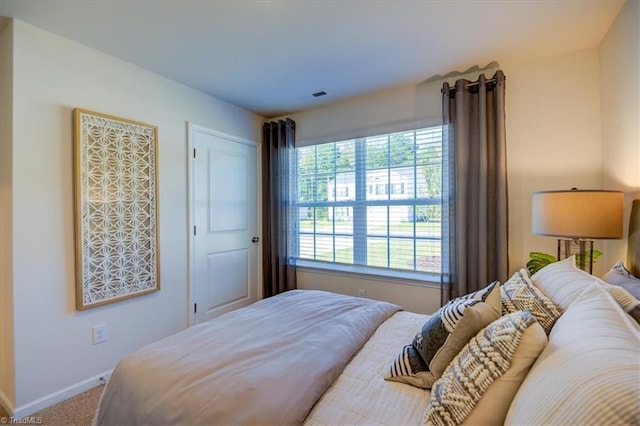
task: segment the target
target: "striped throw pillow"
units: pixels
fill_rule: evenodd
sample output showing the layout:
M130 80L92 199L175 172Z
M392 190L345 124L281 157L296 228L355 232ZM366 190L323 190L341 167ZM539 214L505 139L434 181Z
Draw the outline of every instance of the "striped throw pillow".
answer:
M396 358L384 376L386 380L396 381L423 388L431 388L435 380L439 378L449 363L478 331L499 317L501 312L500 291L500 284L496 281L480 291L452 300L433 314L416 334L411 345L407 345Z

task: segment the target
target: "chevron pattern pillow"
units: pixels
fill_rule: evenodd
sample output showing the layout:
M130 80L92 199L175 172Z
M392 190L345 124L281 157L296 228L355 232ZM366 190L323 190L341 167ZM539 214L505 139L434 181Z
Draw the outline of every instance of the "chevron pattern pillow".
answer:
M517 272L506 282L501 287L502 311L503 315L523 310L529 311L538 321L548 335L555 322L562 313L562 309L556 305L537 288L533 284L530 279L527 270L524 268Z
M453 360L439 379L434 383L424 417L424 423L428 425L457 425L465 421L492 384L500 379L508 370L526 331L530 326L535 325L544 338L543 331L537 326L535 317L529 311L519 311L499 318L474 336ZM530 357L529 366L533 362L544 346L546 339L536 346L535 357ZM504 418L507 410L498 417ZM514 389L511 396L516 393Z
M406 345L383 377L387 380L396 381L423 388L430 388L440 376L449 363L475 334L500 316L501 311L500 292L500 284L496 281L483 289L450 301L431 316L415 336L411 345Z

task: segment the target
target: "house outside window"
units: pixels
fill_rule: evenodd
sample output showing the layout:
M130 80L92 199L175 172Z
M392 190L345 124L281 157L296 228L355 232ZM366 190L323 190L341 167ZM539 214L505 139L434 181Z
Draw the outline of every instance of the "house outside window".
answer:
M391 194L404 194L404 187L405 183L403 182L397 183L393 183L392 181L391 186Z
M297 176L298 260L313 262L314 266L328 268L340 264L357 266L359 271L374 273L380 270L439 274L441 270L442 131L440 126L296 148Z

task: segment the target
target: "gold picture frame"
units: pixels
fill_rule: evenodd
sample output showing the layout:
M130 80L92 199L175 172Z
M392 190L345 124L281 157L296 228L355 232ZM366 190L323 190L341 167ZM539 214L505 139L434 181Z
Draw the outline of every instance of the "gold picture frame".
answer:
M76 269L76 309L82 310L160 290L158 235L157 154L157 127L152 125L96 112L75 108L73 112L74 124L74 174Z

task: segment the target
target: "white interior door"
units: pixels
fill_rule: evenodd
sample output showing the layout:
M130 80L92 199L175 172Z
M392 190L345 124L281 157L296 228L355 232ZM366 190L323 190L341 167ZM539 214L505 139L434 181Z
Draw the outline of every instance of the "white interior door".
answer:
M257 163L257 144L238 140L198 126L190 126L191 157L191 194L190 207L193 226L191 264L191 282L194 305L193 323L199 323L257 301L258 264Z

